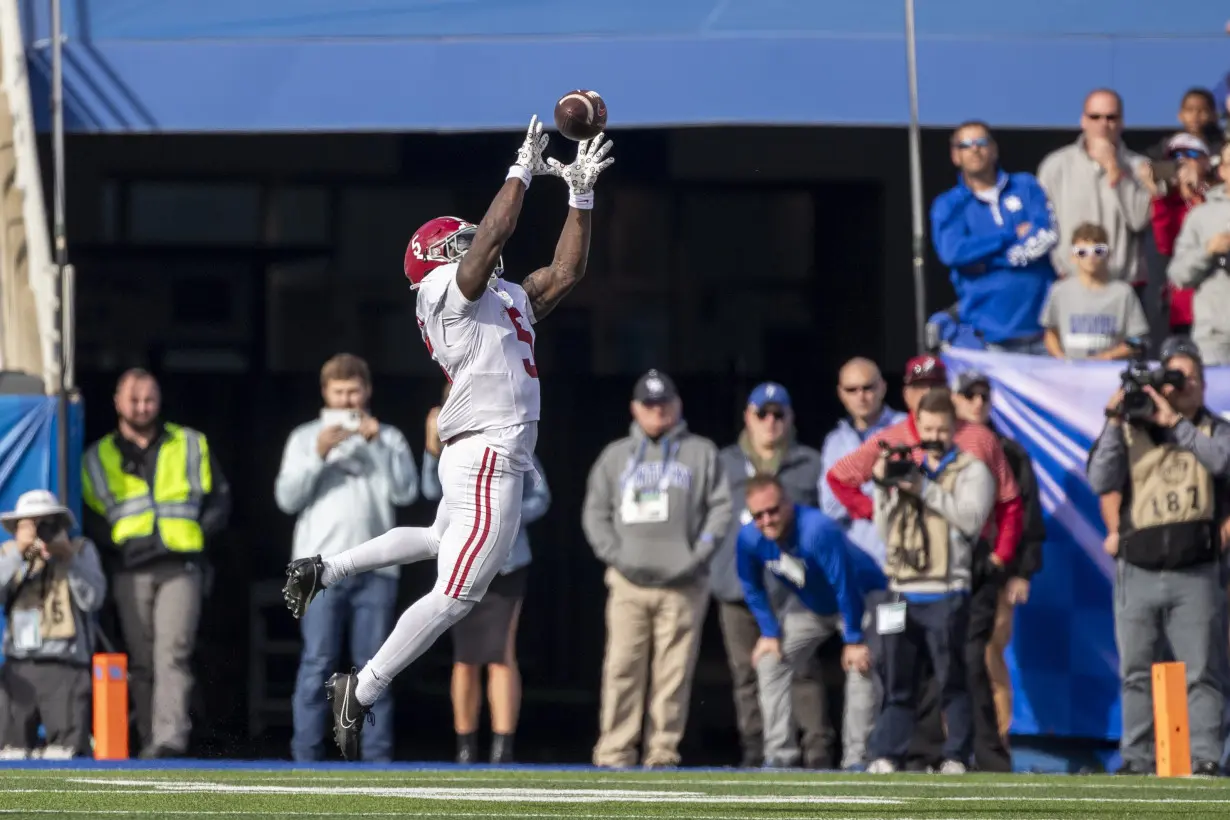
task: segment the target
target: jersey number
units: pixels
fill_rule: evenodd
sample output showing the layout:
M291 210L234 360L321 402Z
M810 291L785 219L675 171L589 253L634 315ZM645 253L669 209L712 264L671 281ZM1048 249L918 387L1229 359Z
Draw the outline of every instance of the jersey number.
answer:
M1152 500L1153 511L1157 519L1163 518L1163 506L1167 513L1174 514L1179 513L1183 508L1183 499L1179 491L1170 491L1165 494L1164 501L1156 497ZM1189 487L1185 494L1189 496L1190 510L1195 511L1199 509L1199 492L1197 487Z
M417 322L425 345L433 359L437 362L445 376L447 381L451 384L452 380L451 376L441 363L436 359L431 341L427 333L424 321L420 318L416 317Z
M526 344L530 349L530 358L521 359L527 374L534 379L538 379L538 373L534 358L534 336L522 326L522 314L514 307L507 307L507 313L514 328L518 340Z

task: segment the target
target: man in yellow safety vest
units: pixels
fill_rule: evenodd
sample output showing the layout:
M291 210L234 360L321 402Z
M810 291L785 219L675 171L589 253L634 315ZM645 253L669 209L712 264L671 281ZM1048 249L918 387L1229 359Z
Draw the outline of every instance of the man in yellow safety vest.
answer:
M191 664L202 603L206 542L225 528L230 512L230 489L203 433L160 420L160 390L157 382L149 372L135 368L120 376L115 395L118 428L93 444L83 456L82 475L87 528L97 544L117 560L112 586L129 659L130 685L143 758L177 757L186 754L191 725L187 711L193 682Z

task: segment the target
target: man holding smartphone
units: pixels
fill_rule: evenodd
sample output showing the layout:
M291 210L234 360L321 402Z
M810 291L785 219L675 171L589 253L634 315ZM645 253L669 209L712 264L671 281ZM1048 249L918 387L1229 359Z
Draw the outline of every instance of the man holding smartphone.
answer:
M282 512L297 516L292 557L331 556L394 527L394 507L410 505L418 496L418 471L404 435L395 427L379 423L367 410L372 391L369 367L360 357L342 353L328 360L321 370L321 388L325 406L318 419L299 426L290 434L275 485L275 499ZM293 700L292 756L299 762L322 760L330 708L323 691L326 679L337 670L343 625L348 625L354 666L365 665L391 630L399 570L396 566L340 580L320 593L318 602L301 619L303 647ZM372 763L392 760L392 698L384 698L374 707L379 719L362 737L362 758Z

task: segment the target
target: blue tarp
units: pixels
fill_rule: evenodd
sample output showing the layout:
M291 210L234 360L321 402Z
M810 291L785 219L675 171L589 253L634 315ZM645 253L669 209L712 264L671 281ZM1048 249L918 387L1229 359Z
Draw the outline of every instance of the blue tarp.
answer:
M604 3L543 0L218 0L204 3L135 0L80 0L64 3L66 122L70 132L444 131L520 128L534 112L548 119L553 100L572 87L597 88L608 101L612 128L734 124L899 126L908 119L903 0L620 0ZM1035 0L1029 3L989 3L984 0L918 2L919 111L924 125L946 126L977 117L1004 127L1072 127L1086 91L1107 84L1125 94L1129 126L1173 126L1179 94L1189 85L1216 85L1230 68L1230 41L1223 32L1229 10L1221 0L1186 0L1181 12L1159 0ZM50 37L46 0L21 0L27 44ZM30 49L36 110L45 116L49 50Z
M20 494L33 489L49 489L58 494L59 474L57 452L58 429L55 398L38 395L0 395L0 511L13 510ZM84 439L84 408L81 402L69 403L68 431L69 453L69 489L67 505L81 521L81 457ZM0 611L0 635L4 627L4 616Z

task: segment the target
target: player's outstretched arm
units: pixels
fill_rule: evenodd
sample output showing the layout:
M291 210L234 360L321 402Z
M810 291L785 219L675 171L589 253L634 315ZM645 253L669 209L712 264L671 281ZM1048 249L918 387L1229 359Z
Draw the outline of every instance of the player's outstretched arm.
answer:
M554 173L541 157L549 140L536 116L532 119L524 141L518 152L516 161L510 168L505 183L493 200L477 229L469 251L462 257L456 276L457 285L463 296L472 302L478 299L487 285L505 244L514 232L526 191L533 176Z
M591 233L591 212L593 205L593 186L599 174L614 162L614 158L605 158L614 142L603 143L604 134L600 134L591 141L583 141L579 144L577 158L572 165L564 166L554 159L549 159L550 173L561 176L569 186L569 199L570 209L551 264L530 274L522 283L533 311L535 321L540 321L551 311L585 274Z

